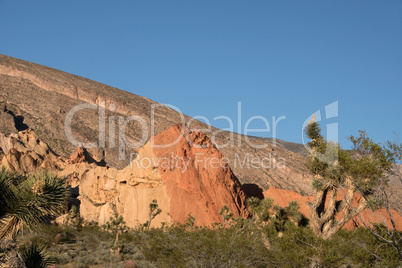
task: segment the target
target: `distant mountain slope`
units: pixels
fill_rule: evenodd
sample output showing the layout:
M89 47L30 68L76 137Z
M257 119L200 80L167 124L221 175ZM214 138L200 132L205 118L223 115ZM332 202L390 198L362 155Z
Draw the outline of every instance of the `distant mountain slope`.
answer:
M96 104L105 102L106 108L113 106L112 112L106 109L105 116L107 125L112 115L116 119L114 125L115 130L119 129L118 117L139 116L150 126L151 120L151 107L158 104L149 99L130 93L81 77L40 65L6 56L0 54L0 101L2 105L0 122L3 126L0 132L11 132L6 122L14 121L16 129L20 130L29 126L58 154L65 156L72 154L75 150L76 146L70 143L65 133L64 125L66 116L72 108L79 104L87 103ZM214 136L213 141L228 160L230 166L235 174L243 184L259 184L264 190L272 186L278 188L296 191L303 195L312 194L310 187L310 176L305 166L306 159L303 145L277 140L275 147L271 139L245 136L222 131L215 136L217 129L213 127L211 131L203 131L209 136ZM91 109L86 109L78 112L74 115L72 122L72 132L75 138L83 142L95 142L99 136L99 111ZM104 159L109 165L120 169L126 166L130 161L130 154L135 153L136 149L125 146L125 160L119 159L119 141L118 136L113 139L115 145L112 149L109 142L109 126L105 132L106 148L102 149L89 148L90 153L100 159ZM155 110L155 135L180 122L182 115L187 122L190 118L160 104ZM143 133L138 123L131 122L127 125L125 142L135 143L141 139ZM193 129L206 129L205 124L195 120L189 127ZM252 144L267 145L266 148L256 149L246 142L246 137ZM223 146L230 141L234 142L233 146ZM262 161L263 163L252 164L251 161ZM149 139L151 133L147 133L145 140Z

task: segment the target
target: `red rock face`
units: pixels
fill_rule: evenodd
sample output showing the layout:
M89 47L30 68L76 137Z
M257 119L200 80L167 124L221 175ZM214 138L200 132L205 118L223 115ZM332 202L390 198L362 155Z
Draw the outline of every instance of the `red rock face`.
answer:
M190 214L195 217L195 223L198 225L209 225L215 222L221 222L222 218L219 212L223 206L227 205L235 217L241 216L248 217L248 212L245 206L245 202L246 194L240 189L241 185L230 169L224 157L215 147L207 136L200 132L190 132L188 128L177 125L164 132L155 136L152 147L155 157L160 160L158 169L161 175L162 183L166 185L167 194L170 198L170 211L173 221L178 222L183 222Z
M293 201L297 201L299 205L299 210L304 216L309 217L309 209L306 203L306 202L310 202L313 201L314 197L312 196L302 196L299 194L293 191L284 190L282 189L277 189L272 187L262 193L264 194L264 198L272 198L274 201L276 205L277 203L280 207L284 207L288 206L289 202Z

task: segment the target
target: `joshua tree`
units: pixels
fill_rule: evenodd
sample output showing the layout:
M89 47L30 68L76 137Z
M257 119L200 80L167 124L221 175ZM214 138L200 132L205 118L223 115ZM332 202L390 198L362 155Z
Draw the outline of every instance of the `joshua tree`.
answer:
M149 207L150 211L149 212L149 219L144 225L147 229L148 230L149 230L151 223L152 220L163 211L160 209L158 203L157 205L157 200L153 200L150 204Z
M353 150L342 150L339 145L325 140L321 134L321 130L318 123L313 120L305 127L305 133L311 141L308 144L310 157L308 166L314 177L312 185L316 192L314 201L309 203L310 217L310 223L316 235L323 237L325 239L330 238L334 233L342 228L348 221L368 207L369 204L374 202L374 191L387 183L383 174L391 168L393 160L393 156L392 152L369 139L365 131L361 131L358 137L350 136L349 139L353 144ZM361 198L357 200L357 205L353 206L352 202L354 197L360 198L356 193L360 194ZM339 212L342 216L340 221L335 221L335 216ZM338 194L342 197L340 201L337 201Z
M13 174L4 168L0 172L0 240L6 237L10 238L17 234L21 229L29 229L27 230L37 229L42 222L49 219L62 212L68 199L68 190L64 179L59 178L46 173L26 176Z
M115 234L115 241L113 245L113 248L116 248L118 244L119 238L119 234L122 233L128 229L127 225L126 227L126 222L124 221L123 216L122 216L115 212L114 217L110 217L110 219L104 226L103 224L103 228L110 231Z

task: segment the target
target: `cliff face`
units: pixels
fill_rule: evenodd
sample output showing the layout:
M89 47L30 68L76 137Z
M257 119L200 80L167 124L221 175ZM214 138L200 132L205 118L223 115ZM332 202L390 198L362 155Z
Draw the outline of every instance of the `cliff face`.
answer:
M130 165L121 170L89 164L85 161L68 166L61 174L68 176L73 187L79 188L79 194L81 215L88 220L94 220L103 223L116 212L122 215L129 226L133 227L146 222L149 216L149 205L153 200L157 200L162 212L154 221L154 225L159 225L163 222L169 223L176 222L184 222L190 213L195 219L195 223L199 225L209 225L215 222L221 222L222 218L219 214L220 209L226 204L235 216L249 216L245 206L246 195L241 189L241 185L228 166L199 166L197 161L202 162L211 159L222 160L223 156L203 133L190 131L186 128L176 125L158 135L138 150L137 156ZM165 148L154 148L152 142Z
M156 136L155 139L149 142L154 142L153 153L158 162L158 169L162 183L166 188L167 193L170 198L170 209L172 218L183 222L190 212L196 218L196 224L203 225L207 225L213 222L221 222L222 218L219 214L220 209L226 204L235 217L242 216L247 218L248 214L245 205L246 194L242 191L240 183L231 170L224 157L216 148L205 134L200 132L192 132L187 128L180 125L176 125L168 130ZM139 155L138 161L135 160L133 164L142 164L144 158Z
M46 143L39 139L35 132L30 129L28 129L17 133L6 136L0 132L0 148L4 155L0 161L0 165L5 167L10 170L25 173L30 173L42 170L58 171L65 168L65 163L63 159L54 154L54 152L50 149Z

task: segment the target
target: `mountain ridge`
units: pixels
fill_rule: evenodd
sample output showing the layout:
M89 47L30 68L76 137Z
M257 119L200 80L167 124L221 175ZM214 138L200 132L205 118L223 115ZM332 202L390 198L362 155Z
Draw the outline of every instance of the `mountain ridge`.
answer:
M2 55L0 55L0 101L16 116L23 119L23 123L30 126L57 154L67 157L73 153L76 147L66 138L64 124L68 112L75 106L86 103L97 105L104 100L106 108L113 103L115 110L106 109L106 117L133 116L141 116L149 125L151 121L151 106L159 104L149 99L84 78L48 67ZM204 131L208 136L217 132L214 142L231 163L248 161L247 156L251 159L262 159L269 156L276 159L284 158L287 166L282 169L270 168L251 169L241 165L231 166L232 170L242 183L256 183L265 189L272 187L294 190L304 195L312 193L309 186L309 176L305 165L306 157L286 149L287 142L276 140L276 145L268 138L247 137L254 144L267 146L263 149L256 149L246 143L246 136L219 130L211 126L209 131ZM87 109L74 115L74 120L72 124L72 134L79 140L87 142L97 140L99 134L98 111ZM165 106L158 106L155 110L155 135L180 122L183 118L187 121L191 118L181 114ZM117 168L124 168L130 161L128 156L135 155L136 150L125 145L126 160L119 161L119 148L89 148L90 153L100 159L104 158L108 164ZM136 123L129 125L126 130L127 142L135 143L141 139L141 130ZM208 126L201 122L194 120L190 127L192 129L206 129ZM233 137L235 141L241 141L242 146L219 146L229 142ZM304 146L300 145L297 150L302 151ZM110 138L106 132L106 141ZM145 140L150 138L150 133ZM117 145L119 140L114 140Z
M70 112L77 106L90 104L92 108L87 108L76 113L71 121L71 135L84 143L100 141L101 118L108 119L108 131L103 132L104 138L107 142L103 148L86 148L97 162L106 164L119 170L124 169L137 155L141 147L133 148L128 145L144 140L143 146L153 136L163 132L175 125L183 123L191 130L203 129L203 132L219 150L227 161L229 166L247 194L261 196L263 191L273 188L293 191L303 196L310 196L314 194L311 184L311 176L307 168L307 159L303 145L274 139L246 136L217 129L196 120L191 124L186 124L191 118L147 98L102 84L92 80L47 67L6 56L0 54L0 131L4 141L4 136L15 135L29 127L35 131L35 135L45 142L56 156L68 157L76 151L77 145L72 143L67 136L65 123ZM151 113L153 105L157 106L154 111L154 120L155 132L143 137L141 125L137 122L127 122L123 132L125 140L121 141L120 136L121 124L112 120L118 118L141 117L148 126L152 122ZM389 191L392 205L397 211L401 210L402 185L399 179L391 176ZM0 161L6 153L0 149ZM32 160L42 161L33 154ZM99 103L105 107L103 115ZM116 137L111 130L118 130ZM263 146L263 149L252 145ZM44 161L45 167L49 161ZM24 163L14 163L19 166ZM124 160L120 159L123 154Z

